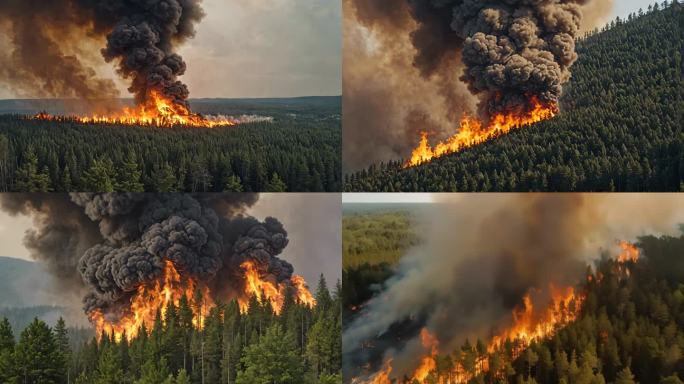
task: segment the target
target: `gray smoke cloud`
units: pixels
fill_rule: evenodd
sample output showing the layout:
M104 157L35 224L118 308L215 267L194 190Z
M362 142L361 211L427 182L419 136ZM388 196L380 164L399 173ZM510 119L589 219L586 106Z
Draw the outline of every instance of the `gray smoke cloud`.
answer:
M6 0L0 3L0 28L9 38L3 43L7 47L0 56L0 79L20 93L39 91L43 96L62 97L75 97L89 100L116 97L117 93L113 81L99 78L93 68L93 51L99 51L105 60L116 64L118 73L130 82L129 91L133 93L138 104L149 103L152 92L157 92L178 106L187 108L188 88L177 79L186 71L186 64L175 51L177 45L194 36L194 24L204 16L199 0L154 0L146 1L122 0L59 0L46 2L37 0ZM101 49L95 48L98 44L105 46Z
M494 1L444 0L344 0L345 22L343 76L345 133L344 163L346 170L355 170L372 163L406 157L414 147L422 130L439 139L453 135L463 114L476 111L485 122L493 113L503 111L522 113L530 110L533 99L550 106L556 105L564 84L569 80L571 67L576 58L574 39L582 32L594 26L610 11L612 1L566 0L516 0Z
M487 340L495 332L510 324L512 311L528 292L542 292L533 296L536 304L547 305L550 282L557 286L573 286L582 280L587 264L600 256L603 249L617 255L616 240L635 241L640 235L677 233L677 224L684 221L683 198L675 194L659 196L567 194L515 194L511 195L471 195L438 197L439 209L429 211L429 217L418 221L430 223L422 230L426 235L426 242L407 252L401 261L394 276L385 285L381 293L369 301L360 314L343 332L346 378L357 375L361 366L370 361L377 364L385 357L392 355L395 378L413 372L425 352L417 332L424 326L440 340L441 352L448 353L461 345L466 338ZM645 213L635 218L634 211Z
M0 197L3 210L12 214L28 214L34 218L35 228L27 233L24 241L35 259L45 261L50 271L58 276L65 287L85 293L83 301L86 313L97 311L114 320L129 309L132 295L140 286L157 280L162 274L167 262L172 262L181 276L203 282L211 287L214 294L236 293L243 282L241 263L251 261L262 276L281 282L289 281L293 273L292 265L277 257L288 244L287 233L279 220L269 217L262 222L244 213L258 200L258 194L189 195L185 194L106 194L78 193L69 195L49 194L6 194Z

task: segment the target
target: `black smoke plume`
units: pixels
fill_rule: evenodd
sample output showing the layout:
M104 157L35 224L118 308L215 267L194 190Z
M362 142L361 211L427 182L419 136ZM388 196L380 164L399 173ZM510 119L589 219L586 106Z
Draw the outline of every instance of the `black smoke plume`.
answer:
M0 55L0 79L21 93L29 93L36 88L45 96L93 99L112 97L117 93L112 82L98 78L92 67L94 44L105 44L99 51L106 61L115 63L119 74L131 82L129 91L133 93L138 104L146 104L154 91L176 105L187 108L188 88L177 78L185 73L186 64L175 51L177 45L194 36L194 26L204 15L199 0L50 0L3 0L0 4L0 28L7 36L5 53Z
M503 111L523 113L532 109L531 100L535 98L546 105L556 106L561 93L562 85L570 79L570 66L576 61L575 42L582 18L581 6L589 0L516 0L494 1L446 0L409 0L413 16L419 27L413 32L412 40L417 52L414 64L425 74L430 74L444 55L454 50L460 50L465 69L461 78L481 100L480 109L484 116Z
M293 272L293 266L277 257L288 244L287 232L276 218L268 218L263 222L245 214L245 210L258 200L258 194L190 195L184 194L102 194L82 193L69 195L49 194L6 194L1 197L2 209L12 214L27 214L34 218L35 227L27 233L24 241L35 259L44 261L52 272L59 277L65 288L74 289L85 294L83 301L86 313L97 311L114 320L124 314L136 289L147 282L155 281L162 275L166 262L171 261L181 275L206 283L215 294L235 293L242 283L240 265L246 261L251 261L262 276L268 276L279 283L289 280Z

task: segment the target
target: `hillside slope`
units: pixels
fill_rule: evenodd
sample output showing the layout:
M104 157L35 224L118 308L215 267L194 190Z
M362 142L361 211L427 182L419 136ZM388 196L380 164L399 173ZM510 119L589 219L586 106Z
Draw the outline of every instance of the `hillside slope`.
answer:
M53 300L49 292L53 289L52 284L52 278L39 264L32 262L13 258L0 256L0 308L7 307L25 307L51 304Z
M378 165L345 177L345 191L678 191L684 184L684 136L682 121L684 83L682 79L682 46L684 42L679 22L684 12L681 3L665 9L650 11L646 14L630 16L629 21L615 21L607 28L578 42L579 59L573 68L573 78L565 88L561 104L562 113L554 119L521 129L486 143L414 168L402 169L402 161Z

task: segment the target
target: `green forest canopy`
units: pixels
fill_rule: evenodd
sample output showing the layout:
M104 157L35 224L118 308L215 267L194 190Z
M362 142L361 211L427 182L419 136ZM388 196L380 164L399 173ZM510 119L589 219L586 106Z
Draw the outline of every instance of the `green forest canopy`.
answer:
M137 337L117 341L107 335L101 335L100 341L94 338L74 348L70 346L70 335L62 319L53 329L38 318L21 331L17 342L7 318L0 322L0 382L12 384L27 383L55 384L69 382L73 383L122 384L182 384L191 383L250 384L341 384L341 341L340 284L330 293L325 280L321 275L315 296L317 304L313 309L296 303L291 292L287 293L281 314L276 315L269 301L252 298L247 312L242 314L236 301L214 307L205 318L197 319L192 309L201 305L197 298L182 298L178 306L170 304L163 317L159 312L151 329L142 328ZM201 329L193 325L193 321L203 324Z
M578 41L577 50L580 58L572 69L572 79L565 87L561 102L562 113L554 119L515 131L488 142L413 168L403 169L401 160L371 166L367 169L345 176L344 191L387 192L404 191L684 191L684 131L682 125L684 107L681 48L684 43L681 22L684 7L675 0L648 7L647 11L629 15L628 20L616 19L599 31L594 31Z
M87 125L74 122L54 122L27 120L21 115L0 115L0 191L19 191L30 192L47 191L206 192L272 192L339 191L341 187L341 144L340 97L294 99L289 103L282 102L230 101L212 100L199 103L200 109L219 113L248 113L274 117L273 122L252 122L232 127L209 129L165 128L105 125Z

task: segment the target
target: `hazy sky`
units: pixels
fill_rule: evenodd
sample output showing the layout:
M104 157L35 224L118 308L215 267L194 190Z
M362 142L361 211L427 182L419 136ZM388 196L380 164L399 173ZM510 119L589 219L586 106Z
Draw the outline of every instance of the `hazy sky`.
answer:
M188 65L187 73L180 79L188 84L192 98L211 97L280 97L330 95L341 95L341 0L203 0L203 7L207 15L196 27L197 35L179 50ZM97 71L117 81L122 95L127 98L126 83L118 80L111 66L102 61L102 67ZM0 84L0 98L18 97Z
M295 273L304 276L311 289L315 289L320 274L323 273L331 289L341 276L341 215L340 194L332 193L310 194L286 193L288 194L262 194L260 199L249 213L260 219L270 216L278 218L284 225L288 233L290 241L281 257L294 265ZM32 226L31 220L24 216L12 217L0 210L0 255L30 260L29 253L22 243L24 232Z
M655 3L655 1L647 0L616 0L614 3L612 18L619 16L624 19L629 14L638 11L639 8L643 8L645 12L649 5ZM663 1L657 1L660 3Z

